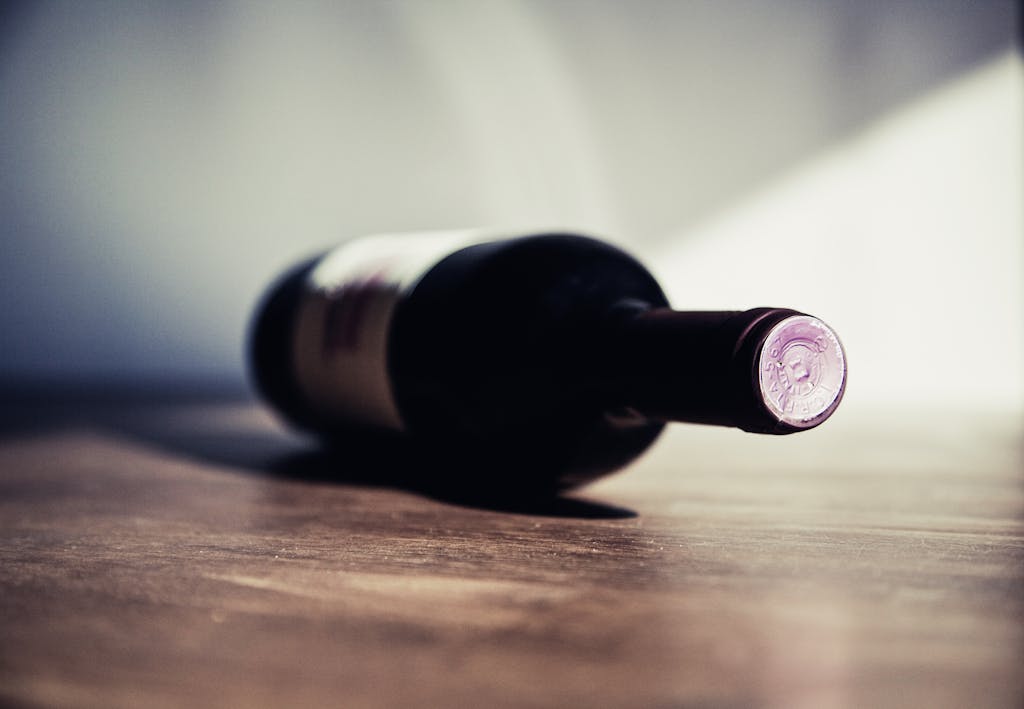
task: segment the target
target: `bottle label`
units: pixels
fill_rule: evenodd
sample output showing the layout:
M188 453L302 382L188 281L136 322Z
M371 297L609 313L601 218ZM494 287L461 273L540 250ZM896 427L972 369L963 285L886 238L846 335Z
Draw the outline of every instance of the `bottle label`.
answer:
M453 231L369 236L346 243L327 253L310 273L306 295L298 313L294 346L296 374L303 396L325 416L402 430L403 423L396 404L387 367L387 348L392 317L398 304L434 264L456 250L495 237L478 230Z

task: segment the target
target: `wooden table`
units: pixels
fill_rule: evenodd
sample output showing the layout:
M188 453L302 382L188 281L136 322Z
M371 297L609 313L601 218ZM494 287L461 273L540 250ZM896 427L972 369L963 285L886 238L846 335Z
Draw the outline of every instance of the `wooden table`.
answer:
M307 442L283 433L262 408L240 397L94 398L72 403L14 395L4 408L0 461L0 703L8 705L114 707L127 706L1020 707L1024 701L1024 506L1020 421L1013 417L942 412L877 418L842 412L815 432L780 439L700 427L677 427L641 462L554 505L502 511L445 501L415 491L371 484L366 476L329 475Z

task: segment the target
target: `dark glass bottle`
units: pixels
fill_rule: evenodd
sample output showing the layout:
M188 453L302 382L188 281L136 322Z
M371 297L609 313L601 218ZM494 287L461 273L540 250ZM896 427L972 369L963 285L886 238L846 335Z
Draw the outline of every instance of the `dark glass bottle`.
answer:
M390 430L460 480L491 488L556 489L578 484L627 464L652 443L668 420L734 426L751 432L784 434L813 428L831 415L842 397L846 372L845 356L836 335L818 319L780 307L718 312L673 312L657 282L636 260L611 245L576 234L552 233L472 243L480 234L454 233L439 235L382 236L347 244L296 268L273 287L257 313L252 332L251 357L254 379L263 396L294 424L332 441L352 440L354 430Z

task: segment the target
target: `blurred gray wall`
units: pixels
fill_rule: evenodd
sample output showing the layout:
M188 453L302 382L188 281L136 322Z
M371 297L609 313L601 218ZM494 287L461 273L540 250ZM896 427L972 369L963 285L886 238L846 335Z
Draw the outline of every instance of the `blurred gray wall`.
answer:
M717 2L578 0L503 2L408 1L325 3L36 2L4 5L0 55L0 378L241 379L243 334L251 306L266 283L288 262L321 246L367 232L487 225L545 224L592 230L638 248L687 237L687 229L884 115L1012 47L1017 26L1015 2L805 0Z

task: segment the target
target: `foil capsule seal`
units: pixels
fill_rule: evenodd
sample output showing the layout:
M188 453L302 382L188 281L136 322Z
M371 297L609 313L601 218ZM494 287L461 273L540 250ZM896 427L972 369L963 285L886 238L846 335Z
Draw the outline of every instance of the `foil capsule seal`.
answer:
M845 389L847 374L847 361L842 345L834 331L819 319L806 315L793 315L777 323L764 338L758 361L758 375L759 391L763 404L779 422L800 429L813 428L831 416L839 404Z

